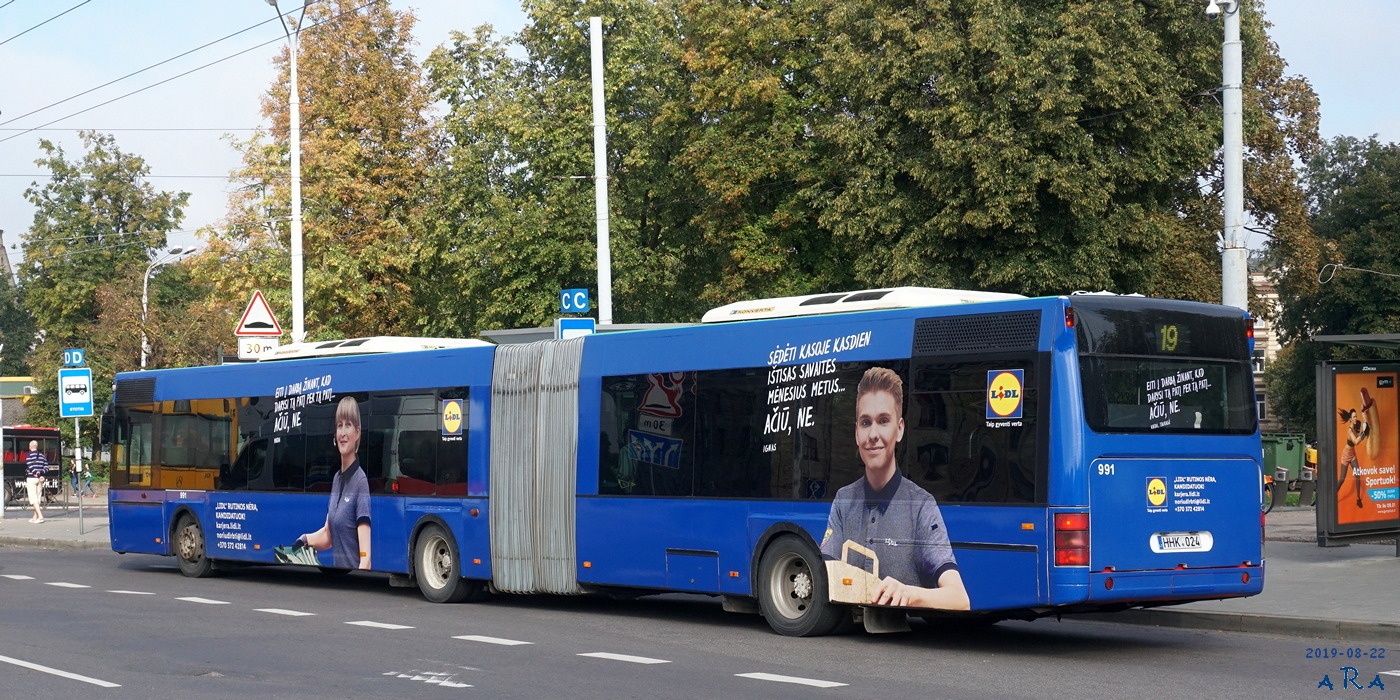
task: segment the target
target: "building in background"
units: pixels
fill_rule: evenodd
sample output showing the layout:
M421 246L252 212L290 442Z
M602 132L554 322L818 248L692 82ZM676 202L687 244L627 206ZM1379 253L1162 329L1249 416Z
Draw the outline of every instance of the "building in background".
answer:
M3 402L3 420L5 425L18 425L26 423L27 406L37 392L33 377L27 376L5 376L0 378L0 402Z
M1270 319L1276 316L1280 308L1279 296L1273 283L1263 271L1251 271L1249 277L1252 293L1251 312L1255 319L1255 345L1252 359L1256 401L1262 432L1276 432L1282 429L1281 423L1273 417L1268 405L1267 392L1264 382L1264 370L1273 361L1282 347L1279 337Z

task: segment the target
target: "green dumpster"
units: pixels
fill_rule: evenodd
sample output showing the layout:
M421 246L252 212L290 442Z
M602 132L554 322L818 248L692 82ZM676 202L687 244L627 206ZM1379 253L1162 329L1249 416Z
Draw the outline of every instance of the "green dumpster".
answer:
M1261 435L1263 446L1263 453L1265 473L1273 476L1281 469L1287 472L1287 481L1290 486L1298 480L1305 458L1306 445L1304 433L1266 433Z

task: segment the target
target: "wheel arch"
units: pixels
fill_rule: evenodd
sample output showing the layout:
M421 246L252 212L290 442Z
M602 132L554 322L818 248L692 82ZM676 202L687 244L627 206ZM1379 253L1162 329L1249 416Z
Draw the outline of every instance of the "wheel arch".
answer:
M760 563L763 553L774 540L785 535L793 535L803 540L810 545L820 554L820 546L806 529L790 521L781 521L770 525L757 539L751 555L749 571L749 587L750 595L756 596L758 591L760 575Z
M462 570L465 565L461 553L461 549L457 539L456 534L446 521L436 514L424 514L414 525L408 544L408 576L416 578L418 564L416 556L418 542L424 531L430 526L436 526L442 530L456 553L456 560L458 568L458 575L462 576Z
M201 518L194 508L187 504L182 504L176 507L168 521L168 529L166 533L166 550L172 556L179 556L175 549L176 543L176 535L181 519L187 515L200 527L202 533L205 529ZM205 558L211 558L206 536L206 544L204 554Z

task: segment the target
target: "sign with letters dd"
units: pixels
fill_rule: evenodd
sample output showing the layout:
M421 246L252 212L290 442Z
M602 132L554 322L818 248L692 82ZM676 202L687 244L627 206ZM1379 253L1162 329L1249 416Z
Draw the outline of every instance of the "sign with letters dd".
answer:
M59 380L58 385L60 409L60 416L67 418L89 417L93 415L92 381L90 368L70 368L59 370Z

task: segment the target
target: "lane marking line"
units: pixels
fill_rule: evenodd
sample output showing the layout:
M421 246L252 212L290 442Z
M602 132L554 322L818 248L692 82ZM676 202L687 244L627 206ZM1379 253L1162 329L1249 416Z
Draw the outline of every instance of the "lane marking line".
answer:
M646 657L609 653L607 652L594 652L590 653L581 653L577 656L589 657L642 664L655 664L672 663L668 660L664 660Z
M125 590L115 589L117 590L107 590L108 593L131 595L156 595L153 592Z
M25 575L11 574L7 574L2 577L7 578L14 580L33 580L33 577Z
M114 688L121 687L120 684L80 675L5 656L0 656L0 661L22 667L61 677L79 681L107 688Z
M65 588L76 589L83 589L90 588L91 586L80 584L65 582L46 582L46 585Z
M520 645L529 645L534 643L532 642L515 640L485 636L477 635L464 635L460 636L455 636L452 638L462 640L509 646Z
M368 627L393 630L414 629L410 626L400 625L370 621L349 621L344 624Z
M175 600L212 605L223 605L230 604L229 602L209 599L198 597L179 597Z
M264 609L255 609L256 611L287 616L312 616L316 614L314 613L283 609L269 608Z
M780 675L776 674L756 672L750 673L735 674L739 677L768 681L803 685L821 688L830 688L846 686L847 684L843 683L813 679Z
M1393 670L1391 671L1384 671L1380 672L1381 674L1392 675L1400 676L1400 670Z

